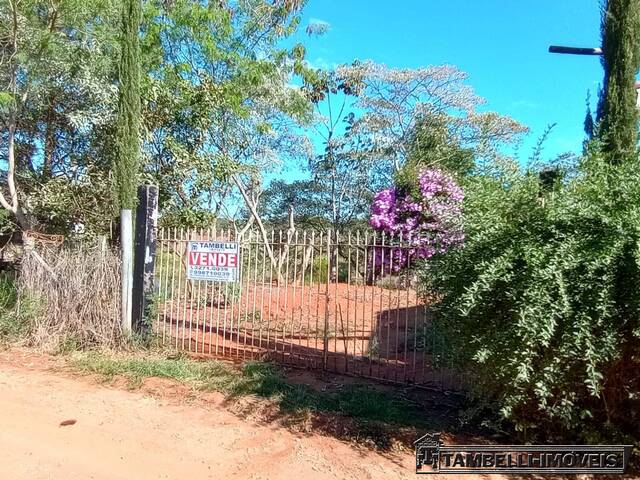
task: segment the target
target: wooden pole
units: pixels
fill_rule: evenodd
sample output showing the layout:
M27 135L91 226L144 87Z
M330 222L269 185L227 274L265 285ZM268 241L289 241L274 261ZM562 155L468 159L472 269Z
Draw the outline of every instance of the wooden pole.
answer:
M133 275L133 297L132 322L133 330L138 333L150 333L151 325L149 315L155 289L155 264L157 241L158 195L158 186L144 185L138 188L138 205L136 213L135 244L135 251Z

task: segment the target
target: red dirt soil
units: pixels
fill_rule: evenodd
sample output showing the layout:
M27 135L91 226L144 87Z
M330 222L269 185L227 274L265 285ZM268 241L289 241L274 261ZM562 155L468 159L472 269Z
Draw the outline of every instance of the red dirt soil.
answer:
M94 377L76 377L64 368L64 361L23 350L0 351L0 480L171 479L304 479L414 479L414 455L408 449L382 453L315 433L298 433L252 414L243 418L229 410L222 395L195 393L183 384L157 379L148 379L139 392L126 391L123 383L108 386L97 383ZM430 478L452 478L442 474ZM496 475L481 478L505 479ZM475 476L467 475L464 479L473 480Z
M156 330L167 343L194 352L220 358L267 358L312 369L322 368L339 373L347 373L395 382L458 388L460 380L442 369L434 369L430 357L421 346L421 337L428 313L425 305L412 289L387 289L369 285L353 285L342 283L311 285L289 284L285 285L255 284L244 285L240 296L224 303L225 294L211 284L195 282L188 288L184 285L160 304Z

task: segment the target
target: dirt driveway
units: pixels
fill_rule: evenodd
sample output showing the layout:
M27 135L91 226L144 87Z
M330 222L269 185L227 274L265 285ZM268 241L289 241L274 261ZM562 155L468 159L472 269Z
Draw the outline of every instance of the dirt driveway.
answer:
M389 479L413 477L413 459L410 453L385 456L349 445L333 438L316 435L298 435L283 428L242 419L226 410L221 402L209 405L180 403L170 399L103 386L85 378L74 378L48 371L33 357L16 358L0 352L0 480L95 479L126 480L160 479L344 479ZM76 419L75 425L60 426L61 421Z

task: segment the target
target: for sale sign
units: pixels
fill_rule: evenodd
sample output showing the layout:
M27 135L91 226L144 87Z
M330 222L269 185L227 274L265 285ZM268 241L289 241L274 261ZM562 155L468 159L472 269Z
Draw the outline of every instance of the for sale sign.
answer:
M187 251L188 260L187 269L187 278L193 280L203 280L225 282L235 282L238 280L239 264L239 244L235 242L215 241L189 241Z

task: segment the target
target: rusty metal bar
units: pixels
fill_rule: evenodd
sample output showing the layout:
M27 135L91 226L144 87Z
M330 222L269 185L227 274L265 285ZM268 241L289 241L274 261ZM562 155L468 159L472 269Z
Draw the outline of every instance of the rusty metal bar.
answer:
M220 356L254 357L258 352L286 362L399 383L427 384L448 388L462 388L464 375L454 370L451 358L443 355L447 347L427 319L428 307L419 297L412 283L411 272L415 267L408 253L412 245L411 239L367 230L343 233L331 230L315 232L289 230L285 234L271 230L267 243L256 231L248 231L239 241L242 255L238 265L239 273L236 283L188 279L186 272L188 265L188 241L232 240L233 232L214 228L189 230L173 228L160 229L159 242L162 255L157 276L160 291L156 330L164 342L198 353Z
M400 269L398 269L398 273L395 288L396 297L395 301L396 305L395 323L396 327L395 342L394 374L394 381L398 382L399 361L399 349L400 325L401 285L402 278L400 274ZM403 237L401 232L398 239L398 252L401 256L397 260L401 262L404 256L401 254L403 246ZM403 342L403 350L406 349L407 340L406 333Z
M268 305L267 328L267 337L266 341L267 349L270 350L271 319L272 315L273 297L273 279L274 267L273 262L270 257L269 266L270 264L269 273L269 296ZM273 229L271 232L271 242L270 246L272 254L275 250L275 233Z
M315 345L314 347L316 351L318 350L319 332L320 302L321 295L321 291L322 277L318 274L317 290L316 303L315 328ZM322 230L320 233L318 245L318 258L321 259L322 257L322 251L324 243L323 234Z
M266 254L267 248L266 244L262 241L262 259L261 266L262 264L261 275L261 289L260 312L259 326L258 339L258 351L262 354L262 329L264 322L264 315L265 307L264 309L265 295L265 280L267 255ZM268 342L267 347L268 349ZM255 304L254 307L255 310Z
M351 298L351 292L350 287L352 283L351 270L351 231L349 231L347 237L347 293L346 332L344 335L344 339L343 341L345 350L344 354L345 364L345 372L349 372L349 360L348 355L349 337L349 333Z
M326 249L327 257L327 272L325 294L325 309L323 335L323 370L327 370L329 341L329 308L330 304L329 289L331 273L331 263L330 259L331 251L331 239L332 235L329 229L327 233Z
M158 304L157 313L157 323L160 323L160 318L162 317L162 343L164 344L166 340L166 308L168 288L167 289L168 277L168 266L169 258L165 248L164 234L165 235L164 229L160 229L158 237L158 244L159 248L158 255L158 261L157 263L160 267L160 272L157 292L159 293L157 302L162 304L162 314L161 316L161 309ZM163 278L163 273L164 275L164 281Z
M299 363L303 364L309 355L308 348L303 356L303 349L303 337L305 313L305 305L310 302L310 298L308 298L305 304L305 292L309 292L305 285L305 277L308 259L307 254L308 250L307 243L307 232L305 229L303 232L301 248L301 264L299 276L300 278L300 303L298 319L298 330L297 337L298 353L297 355Z
M206 335L208 330L208 353L210 355L212 351L213 335L214 330L213 325L213 317L215 289L216 281L211 281L209 282L205 282L205 299L204 303L205 307L205 326L203 339ZM215 227L213 227L213 231L210 226L207 230L207 240L215 240L217 231ZM208 323L206 320L208 310ZM204 352L204 345L203 347L203 354Z
M228 318L229 296L229 282L224 282L224 299L223 303L224 307L223 323L222 338L222 355L225 356L227 352L226 349L227 323ZM231 240L231 231L228 227L226 236L222 235L224 240ZM241 259L238 259L238 268L240 268ZM235 292L235 286L234 289Z
M315 231L312 231L309 246L310 250L309 261L309 283L308 287L309 291L309 300L307 303L307 330L306 335L307 351L310 352L311 334L311 327L312 301L314 290L314 283L313 271L315 260ZM317 332L314 332L314 337L317 338ZM316 295L316 303L318 302L318 298ZM308 363L312 362L311 358Z
M188 290L187 286L189 281L187 277L186 265L188 265L187 246L186 242L182 241L185 234L185 232L188 239L188 233L181 229L181 244L180 248L181 252L181 272L184 266L186 272L184 273L185 279L183 287L185 291L182 308L182 328L180 336L181 336L181 347L184 351L185 347L185 331L186 327L187 305L186 291Z
M253 297L251 317L251 359L254 355L255 343L255 335L256 307L258 286L257 282L258 274L258 261L259 253L257 231L256 233L256 244L254 249L255 251L254 272L253 287Z
M340 301L340 297L338 289L339 271L339 252L338 248L339 240L339 231L335 230L335 242L333 246L332 256L335 257L335 264L332 270L332 274L334 282L334 326L333 330L334 346L333 350L334 370L335 372L337 370L338 348L337 349L338 331L338 321Z
M217 356L219 352L220 328L221 305L223 304L222 293L222 282L218 282L216 287L217 293L216 304L216 315L215 338L215 355ZM226 309L226 286L228 282L224 282L225 284L225 295L224 299L225 311ZM225 239L224 234L224 229L222 229L220 233L223 241ZM214 237L217 241L218 236ZM224 335L224 329L223 331L223 337Z
M291 311L290 319L291 323L290 346L290 360L293 361L293 347L295 340L294 328L295 324L295 312L297 308L296 298L297 270L297 262L298 240L298 231L295 231L293 238L294 243L293 247L294 251L293 260L293 275L292 279L293 287L292 294L293 298L292 301L293 305Z

